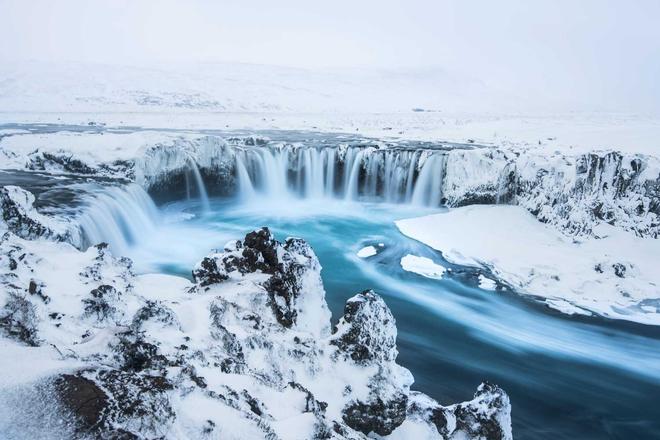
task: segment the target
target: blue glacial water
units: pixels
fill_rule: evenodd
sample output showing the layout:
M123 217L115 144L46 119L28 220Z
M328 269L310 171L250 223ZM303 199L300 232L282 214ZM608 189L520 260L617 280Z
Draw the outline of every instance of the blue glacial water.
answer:
M448 264L437 252L400 234L393 220L443 211L383 204L364 204L321 200L313 202L264 198L243 204L235 200L212 199L206 210L196 201L174 202L159 208L161 219L152 232L138 238L128 252L141 272L166 272L190 277L190 268L213 248L220 248L230 239L241 238L252 229L268 225L280 241L288 236L302 237L311 243L323 267L322 274L329 304L335 320L340 316L346 299L369 287L383 296L397 320L399 356L398 362L411 370L416 380L414 387L447 404L470 399L480 382L487 380L503 387L511 397L514 438L521 439L660 439L660 329L602 319L565 316L506 290L497 292L479 289L474 270ZM408 254L427 257L451 269L452 276L439 280L430 279L402 270L399 260ZM364 260L355 255L365 245L376 245L379 253Z

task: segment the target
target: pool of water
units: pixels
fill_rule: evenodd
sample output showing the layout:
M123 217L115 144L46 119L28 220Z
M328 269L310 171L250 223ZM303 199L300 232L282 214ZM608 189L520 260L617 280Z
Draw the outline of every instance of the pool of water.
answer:
M397 320L399 356L398 362L411 370L415 377L414 388L425 392L444 404L470 399L480 382L487 380L503 387L511 396L514 436L518 439L636 439L657 438L660 431L660 332L656 328L594 318L574 318L558 314L537 303L506 290L495 291L479 289L474 270L451 265L437 252L400 234L393 220L443 211L382 204L347 203L342 201L256 200L247 203L231 200L212 200L206 213L196 201L177 202L159 208L161 219L152 233L145 234L128 252L141 272L164 272L189 276L192 265L211 250L258 227L269 226L280 241L288 236L302 237L312 245L323 267L322 273L329 306L335 320L340 316L346 299L369 287L384 297ZM427 257L451 269L451 276L438 280L403 271L399 261L407 254ZM370 258L357 258L357 251L367 245L375 245L379 252Z

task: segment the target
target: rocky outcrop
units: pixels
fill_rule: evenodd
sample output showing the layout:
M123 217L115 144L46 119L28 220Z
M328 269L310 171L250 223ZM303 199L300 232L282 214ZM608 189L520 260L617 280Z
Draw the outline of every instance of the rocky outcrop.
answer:
M660 210L659 205L660 169L657 159L640 156L625 156L616 152L600 154L593 153L579 156L574 160L566 159L551 166L530 168L530 162L517 164L516 201L527 209L541 221L552 224L567 233L574 235L599 235L595 231L598 224L605 223L633 232L638 235L656 238L660 235Z
M300 239L276 240L265 227L227 245L224 251L208 255L194 270L195 283L177 282L166 276L135 276L128 260L113 258L104 244L82 253L68 244L42 240L29 241L7 232L0 243L1 299L5 305L0 314L5 335L44 349L50 347L69 371L51 376L49 388L81 437L108 438L259 438L362 439L375 435L408 438L424 430L432 438L510 439L510 406L503 390L487 384L480 387L473 401L446 407L420 393L411 391L412 375L396 363L396 325L390 310L377 294L368 290L348 300L344 314L332 332L317 259L309 245Z
M204 258L193 270L193 278L203 288L226 280L234 273L242 275L258 272L268 277L260 283L267 293L269 306L274 316L280 324L287 328L295 326L307 329L315 329L322 333L327 333L329 329L327 325L319 327L319 321L314 322L301 315L302 310L312 304L321 314L322 322L329 320L330 314L323 297L322 283L320 277L320 265L312 249L304 240L289 237L283 244L276 241L267 227L247 234L242 242L238 240L228 243L225 247L224 252Z
M20 237L27 239L33 239L42 237L53 239L60 241L75 241L66 224L60 223L52 218L41 215L33 208L35 198L33 194L16 186L5 186L0 189L0 210L2 214L2 222L0 222L0 231L6 229Z
M331 344L337 346L341 354L359 364L368 364L374 362L394 362L397 356L395 320L382 298L370 290L350 298L346 303L344 313L339 322L331 340Z

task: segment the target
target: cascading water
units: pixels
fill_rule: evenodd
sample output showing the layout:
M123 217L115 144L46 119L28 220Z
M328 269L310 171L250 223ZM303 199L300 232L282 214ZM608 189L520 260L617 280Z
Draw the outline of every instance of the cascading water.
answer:
M238 196L243 199L251 199L256 193L275 198L299 197L313 199L333 197L350 201L367 200L394 203L411 203L422 206L436 207L442 204L442 200L446 161L446 151L428 151L422 155L419 151L378 149L371 147L319 147L288 146L282 147L239 148L235 150L235 172Z
M197 165L195 161L191 157L188 162L189 162L190 168L194 177L196 185L202 205L204 212L208 213L210 209L210 205L208 196L201 174ZM190 195L188 179L186 173L186 178L187 192L188 196Z
M158 220L158 210L150 197L139 185L130 184L125 186L105 189L94 197L78 219L85 246L95 245L101 242L107 242L112 250L117 255L125 255L130 246L134 245L143 236L153 230Z

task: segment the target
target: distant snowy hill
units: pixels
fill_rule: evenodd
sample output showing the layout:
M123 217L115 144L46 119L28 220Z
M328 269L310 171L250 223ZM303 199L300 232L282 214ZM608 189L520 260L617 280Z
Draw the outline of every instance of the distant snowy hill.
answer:
M351 69L313 70L275 66L225 63L201 64L165 68L127 67L92 64L31 62L18 64L4 63L0 67L0 107L3 112L93 112L108 111L121 112L170 111L240 112L347 112L395 112L417 110L448 111L468 111L512 108L512 97L497 93L466 73L455 74L438 68L401 70Z

